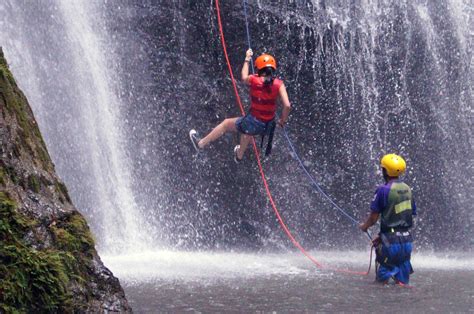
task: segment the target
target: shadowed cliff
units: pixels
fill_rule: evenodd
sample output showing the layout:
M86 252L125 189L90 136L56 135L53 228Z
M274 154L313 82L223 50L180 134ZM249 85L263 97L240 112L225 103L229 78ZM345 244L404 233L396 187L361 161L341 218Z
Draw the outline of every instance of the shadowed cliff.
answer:
M0 48L0 203L0 312L5 311L90 312L116 311L132 312L118 280L102 263L96 251L93 237L85 220L72 204L66 188L57 175L26 97L18 87L10 71Z

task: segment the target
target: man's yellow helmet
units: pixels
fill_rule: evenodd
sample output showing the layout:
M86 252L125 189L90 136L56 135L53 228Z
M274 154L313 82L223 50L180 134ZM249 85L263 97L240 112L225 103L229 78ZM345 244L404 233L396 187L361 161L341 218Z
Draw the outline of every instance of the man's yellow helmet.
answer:
M388 176L393 177L397 177L401 175L405 172L406 168L406 164L405 160L401 157L395 154L386 154L386 155L382 157L380 164L382 168L386 169Z

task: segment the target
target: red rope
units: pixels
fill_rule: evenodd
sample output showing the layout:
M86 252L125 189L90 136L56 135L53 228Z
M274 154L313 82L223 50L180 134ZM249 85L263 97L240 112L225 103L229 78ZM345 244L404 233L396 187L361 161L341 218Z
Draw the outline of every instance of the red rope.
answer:
M288 227L287 227L280 214L273 199L262 165L260 157L255 140L252 138L253 147L262 180L269 200L280 225L294 245L296 247L313 263L318 267L338 272L351 274L364 275L368 275L369 271L363 272L347 270L343 270L325 267L303 248L300 244L294 237ZM219 0L215 0L216 5L217 17L219 28L221 41L225 57L232 82L233 87L237 102L239 106L242 115L246 115L240 98L230 62L227 51L224 35L220 13ZM370 271L370 264L369 269Z

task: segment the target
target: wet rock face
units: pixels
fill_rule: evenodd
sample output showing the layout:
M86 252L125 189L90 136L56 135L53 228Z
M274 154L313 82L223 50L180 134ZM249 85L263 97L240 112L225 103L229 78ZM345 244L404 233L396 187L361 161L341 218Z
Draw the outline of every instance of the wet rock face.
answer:
M94 247L94 242L87 223L71 202L66 188L57 176L29 105L24 95L18 88L0 49L0 242L0 311L9 311L15 309L23 311L35 311L42 310L62 312L99 312L110 311L131 312L123 291L118 280L103 264Z

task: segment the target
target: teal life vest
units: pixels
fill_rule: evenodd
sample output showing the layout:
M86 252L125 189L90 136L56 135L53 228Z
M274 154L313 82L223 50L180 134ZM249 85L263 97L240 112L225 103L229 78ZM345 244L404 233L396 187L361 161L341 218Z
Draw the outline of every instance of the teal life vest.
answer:
M381 232L384 233L399 231L405 231L412 227L413 220L412 215L413 210L412 207L412 193L410 187L406 184L400 181L396 181L391 184L388 196L388 204L381 214Z

